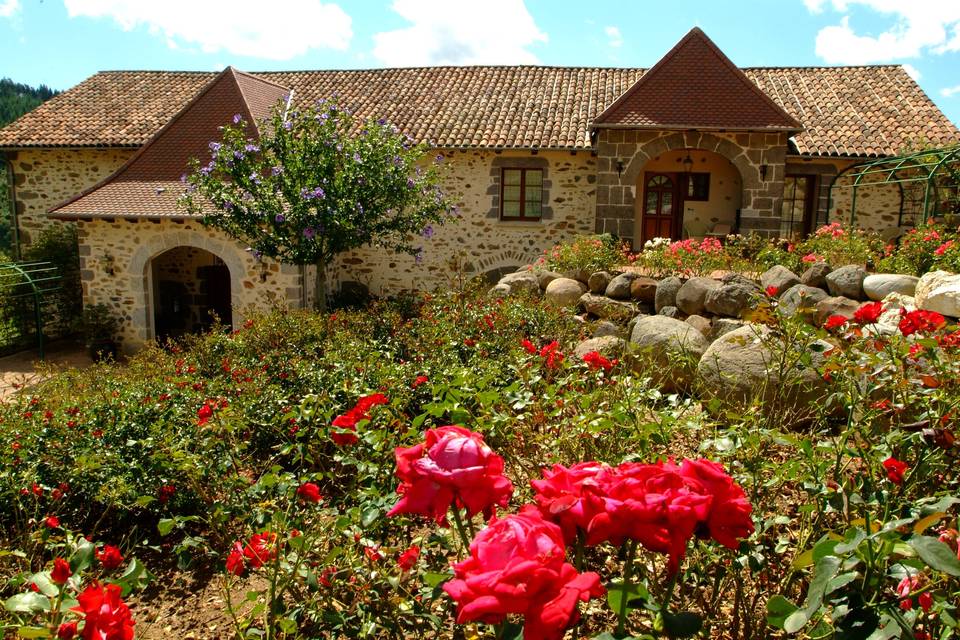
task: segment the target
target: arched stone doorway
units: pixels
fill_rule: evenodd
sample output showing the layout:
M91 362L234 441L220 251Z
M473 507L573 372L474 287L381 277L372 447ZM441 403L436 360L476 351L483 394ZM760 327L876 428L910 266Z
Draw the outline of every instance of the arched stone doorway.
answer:
M161 341L203 331L212 326L215 316L222 325L232 326L231 272L224 261L215 254L202 248L191 246L178 246L162 252L149 262L151 303L150 310L152 317L155 338Z
M645 242L657 237L667 237L675 240L688 237L700 239L712 235L718 237L737 231L743 188L740 171L729 159L718 153L703 149L692 148L665 151L648 159L636 174L635 227L636 231L635 248L641 248Z

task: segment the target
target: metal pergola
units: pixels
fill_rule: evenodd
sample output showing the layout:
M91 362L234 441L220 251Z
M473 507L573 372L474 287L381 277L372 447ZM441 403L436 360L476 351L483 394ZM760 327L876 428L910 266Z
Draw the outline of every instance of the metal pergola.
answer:
M953 146L910 153L868 161L851 167L851 172L843 176L853 181L849 184L833 184L830 188L852 188L850 222L853 227L856 221L857 192L859 188L887 184L897 184L901 194L900 221L902 223L904 190L902 185L909 184L923 185L923 202L920 210L921 222L925 222L941 203L940 189L944 187L956 189L960 183L960 145Z
M0 299L7 301L32 299L32 303L37 343L40 359L44 358L44 341L42 303L43 297L62 288L62 276L58 267L49 262L38 261L30 262L0 263Z

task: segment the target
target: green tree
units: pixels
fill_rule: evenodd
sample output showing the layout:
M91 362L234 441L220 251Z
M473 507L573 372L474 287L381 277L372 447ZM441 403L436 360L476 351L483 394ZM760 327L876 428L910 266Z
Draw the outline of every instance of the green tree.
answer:
M224 127L222 140L210 143L211 159L205 166L194 158L181 204L186 211L203 215L204 224L220 229L248 246L253 253L295 265L317 265L316 307L326 309L326 266L338 254L367 244L387 250L421 256L423 238L430 238L435 224L441 224L455 209L438 186L440 155L432 162L426 160L426 150L383 120L361 124L334 101L320 101L318 105L287 113L280 107L262 126L260 139L251 138L249 125L236 115L233 125Z

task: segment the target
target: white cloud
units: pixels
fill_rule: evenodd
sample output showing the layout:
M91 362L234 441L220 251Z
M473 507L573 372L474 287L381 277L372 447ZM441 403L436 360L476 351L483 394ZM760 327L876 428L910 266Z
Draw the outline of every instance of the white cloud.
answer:
M940 93L945 97L951 97L955 95L960 94L960 84L955 86L942 89Z
M907 63L901 65L906 72L915 82L919 82L921 76L921 72L912 65Z
M483 2L452 2L448 0L394 0L390 8L411 23L408 27L374 34L373 55L385 64L395 66L418 66L442 64L536 64L539 58L527 48L535 44L547 42L547 35L538 28L522 0L487 0Z
M828 63L851 64L863 64L889 62L897 59L918 57L928 51L937 54L952 51L960 51L960 2L955 0L866 0L803 0L810 12L820 13L828 3L836 11L845 13L838 24L825 27L818 32L816 39L816 54ZM850 24L850 10L853 5L860 5L889 17L895 21L888 30L872 35L858 33Z
M0 17L11 17L19 8L19 0L0 0Z
M267 6L259 6L254 10L240 6L234 0L163 0L158 2L137 0L63 0L70 17L110 18L127 31L144 25L153 34L163 38L170 47L194 43L207 53L222 51L232 54L278 60L286 60L318 48L347 49L352 36L351 19L337 4L311 0L272 0Z
M614 26L607 26L604 30L609 39L608 43L610 47L618 48L622 46L623 42L623 37L618 27Z

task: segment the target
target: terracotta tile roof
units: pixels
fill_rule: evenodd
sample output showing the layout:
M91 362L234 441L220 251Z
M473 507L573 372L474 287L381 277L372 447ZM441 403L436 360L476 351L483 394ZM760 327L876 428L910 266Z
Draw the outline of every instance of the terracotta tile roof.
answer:
M610 106L594 120L594 126L657 129L769 130L797 132L803 129L799 122L789 115L732 63L699 28L694 28L668 53Z
M644 69L476 66L334 71L257 72L256 76L294 89L294 103L335 95L362 118L385 117L414 138L440 148L538 148L591 149L589 131L592 121L641 77ZM819 68L747 68L742 71L805 129L794 137L797 154L847 156L890 155L921 138L939 146L960 141L960 133L899 66ZM216 75L211 73L120 71L99 73L0 130L0 148L68 146L140 146L152 136Z
M203 89L124 165L109 177L52 210L51 214L57 218L90 217L106 217L132 215L154 217L186 217L178 212L176 200L183 190L180 179L192 157L209 158L209 142L220 137L219 127L230 123L235 114L239 114L248 122L253 123L270 115L275 105L287 98L289 91L275 83L242 73L228 67Z

